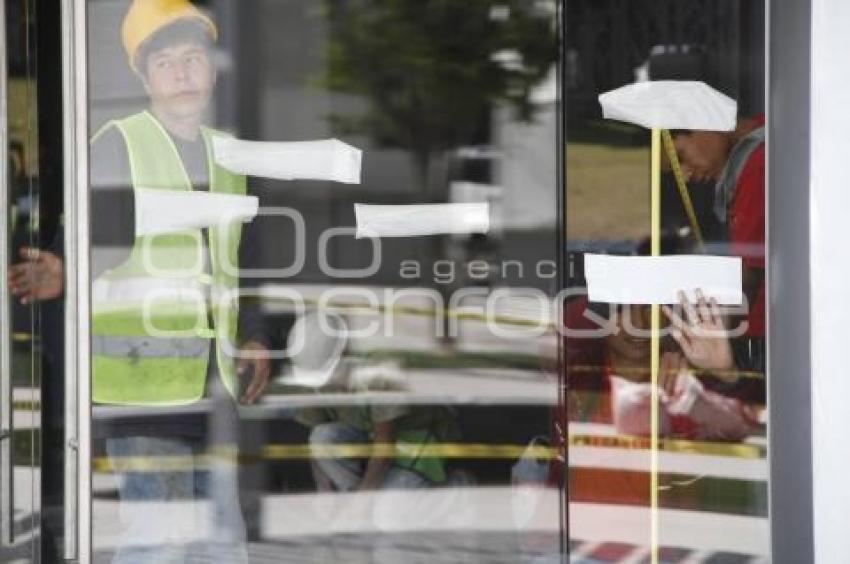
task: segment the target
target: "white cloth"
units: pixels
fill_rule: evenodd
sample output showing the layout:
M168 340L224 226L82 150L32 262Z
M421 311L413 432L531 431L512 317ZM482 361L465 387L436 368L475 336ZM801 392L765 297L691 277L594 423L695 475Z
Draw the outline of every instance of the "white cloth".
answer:
M704 83L696 81L646 81L627 85L600 95L599 100L603 110L603 116L607 119L618 120L642 126L649 129L676 129L722 131L730 131L735 128L737 116L737 104L734 100L715 90Z
M136 237L212 227L233 222L249 222L257 215L259 203L258 197L196 191L169 190L140 188L135 191L136 205L135 215Z
M738 441L748 436L754 428L744 413L742 404L737 400L706 390L700 381L690 371L682 371L677 378L674 393L669 395L659 388L659 435L667 437L675 433L674 418L679 417L688 429L684 438L699 440L717 440ZM651 384L631 381L613 374L611 378L611 396L614 425L619 433L640 436L650 435Z
M354 204L357 228L356 238L373 237L405 237L447 234L488 233L490 225L489 205L485 203L455 203L451 204L381 205Z
M362 151L337 139L295 142L268 142L250 141L221 137L217 137L212 140L217 164L234 173L251 176L272 178L282 180L325 180L351 184L360 184Z

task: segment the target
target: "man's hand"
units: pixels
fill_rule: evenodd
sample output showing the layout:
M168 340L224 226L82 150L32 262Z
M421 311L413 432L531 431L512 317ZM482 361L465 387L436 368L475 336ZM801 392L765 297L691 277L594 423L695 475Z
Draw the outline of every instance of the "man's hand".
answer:
M663 305L664 312L673 326L672 335L688 359L695 367L706 370L728 371L735 367L732 351L724 321L715 299L707 300L701 290L696 290L697 303L692 305L681 291L679 295L682 308L685 313L685 320L671 308ZM728 376L723 379L730 380Z
M25 261L11 266L8 276L8 282L11 293L25 305L33 301L41 301L55 299L62 295L64 288L64 271L62 259L54 253L30 247L23 247L20 251L20 255Z
M393 456L387 456L387 452L377 452L372 454L366 463L366 467L362 478L356 489L358 491L376 490L381 488L388 472L392 464ZM395 436L394 423L391 421L387 421L374 424L372 445L382 449L387 448L394 449L395 441Z
M238 379L251 377L239 401L243 404L253 404L263 392L267 384L271 369L268 351L265 346L255 341L247 341L242 348L243 357L236 362L236 374Z

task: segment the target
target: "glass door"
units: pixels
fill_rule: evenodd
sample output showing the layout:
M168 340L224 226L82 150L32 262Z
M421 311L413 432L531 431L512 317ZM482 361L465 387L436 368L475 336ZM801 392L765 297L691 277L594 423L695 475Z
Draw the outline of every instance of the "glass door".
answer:
M765 227L765 1L568 0L565 13L566 209L566 246L572 295L565 303L565 360L568 388L569 515L571 552L575 562L767 562L771 559L767 495L769 485L765 299L766 260ZM712 307L710 302L717 266L731 260L742 269L732 277L740 302ZM600 95L613 91L626 98L637 91L650 93L620 113L600 104ZM725 124L716 127L703 118L714 104L713 99L730 109ZM638 265L600 276L594 264ZM661 264L672 265L666 273L641 269ZM658 129L654 143L652 127L671 129L668 140ZM668 120L665 125L654 124L651 112ZM689 285L674 287L670 280L687 280ZM683 305L675 290L688 293ZM687 123L697 116L707 126ZM707 297L698 301L697 288Z
M74 95L74 268L80 427L80 559L85 562L164 561L527 562L769 562L765 311L764 2L653 0L484 1L294 0L237 1L69 0L73 49L68 84ZM683 82L720 104L723 126L676 122L647 128L602 110L598 95L626 86L633 92L661 81ZM615 276L599 276L592 264L628 264Z
M61 137L61 104L59 82L58 44L58 13L40 12L40 3L34 0L3 3L0 13L2 63L0 67L0 98L2 102L2 189L0 193L0 265L2 284L0 311L0 493L0 560L7 562L55 562L63 555L65 454L63 320L64 282L61 245L62 168L60 144L56 139ZM53 28L43 26L45 21L56 22Z
M38 513L40 483L39 474L41 417L40 410L40 344L37 304L16 299L18 292L25 292L29 282L26 271L27 259L21 254L31 247L37 247L38 232L37 207L37 156L34 93L35 89L34 62L30 54L30 3L12 4L4 2L2 21L3 61L0 78L3 114L0 120L2 124L2 224L0 268L3 272L0 311L0 402L0 527L2 535L2 555L4 560L27 562L34 561L39 554L40 519Z
M88 213L92 241L80 248L92 308L81 310L80 352L91 352L81 382L81 414L91 411L91 432L81 515L90 510L90 547L81 544L81 558L97 562L262 562L560 562L566 557L561 392L557 327L563 237L559 143L559 4L553 1L170 1L91 0L77 3L76 33L86 41L75 57L89 92L74 108L89 133L79 138L81 213Z
M66 487L66 478L73 475L75 442L66 416L65 325L65 297L66 289L63 235L63 184L60 25L60 10L49 1L3 2L2 39L3 66L0 71L3 127L2 215L0 257L2 286L0 312L0 431L0 531L2 535L0 558L5 562L54 562L73 557L72 535L65 535L65 530L73 530L76 514L66 500L75 498L75 487Z

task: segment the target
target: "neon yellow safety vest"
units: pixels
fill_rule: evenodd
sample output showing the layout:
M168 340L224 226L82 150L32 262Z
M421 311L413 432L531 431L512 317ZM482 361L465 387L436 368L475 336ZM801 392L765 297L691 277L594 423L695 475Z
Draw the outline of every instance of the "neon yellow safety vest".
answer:
M211 342L215 338L218 371L231 395L236 395L233 349L236 345L238 273L236 269L241 223L232 223L225 227L209 227L209 253L205 252L203 233L198 229L138 237L127 261L101 277L93 286L92 342L92 398L97 403L131 405L180 405L195 402L204 394ZM133 189L192 190L191 182L174 143L161 124L149 112L145 111L120 120L109 122L94 136L93 143L107 128L114 127L123 135L128 153ZM246 177L233 174L214 164L211 149L211 137L224 134L203 127L209 172L210 192L245 195ZM228 269L221 264L226 256Z

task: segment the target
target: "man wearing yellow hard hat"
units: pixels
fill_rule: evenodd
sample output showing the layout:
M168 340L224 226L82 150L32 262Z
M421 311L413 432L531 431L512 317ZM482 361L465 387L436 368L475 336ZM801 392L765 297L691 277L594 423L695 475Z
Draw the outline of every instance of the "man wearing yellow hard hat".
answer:
M93 188L109 186L108 208L98 211L98 198L93 198L93 236L125 251L94 262L92 297L92 400L97 404L115 406L118 415L94 430L104 440L107 457L119 478L120 515L124 533L112 562L181 562L191 558L192 546L213 544L219 562L245 562L244 526L238 500L235 470L237 403L253 403L262 394L269 376L268 339L257 307L238 306L239 266L256 248L250 228L235 222L142 235L137 229L146 208L138 205L140 190L198 191L239 196L246 195L246 178L223 169L213 161L212 139L224 134L204 125L217 75L211 51L218 34L213 20L186 0L134 0L123 20L121 35L129 65L141 81L149 101L147 109L107 123L93 136L91 148L91 179ZM212 500L212 531L184 512L170 510L170 500L195 501L198 494ZM201 468L197 461L223 459L226 465ZM192 210L158 209L155 213L192 215ZM182 408L202 401L213 406L209 411ZM228 454L203 458L211 452Z

